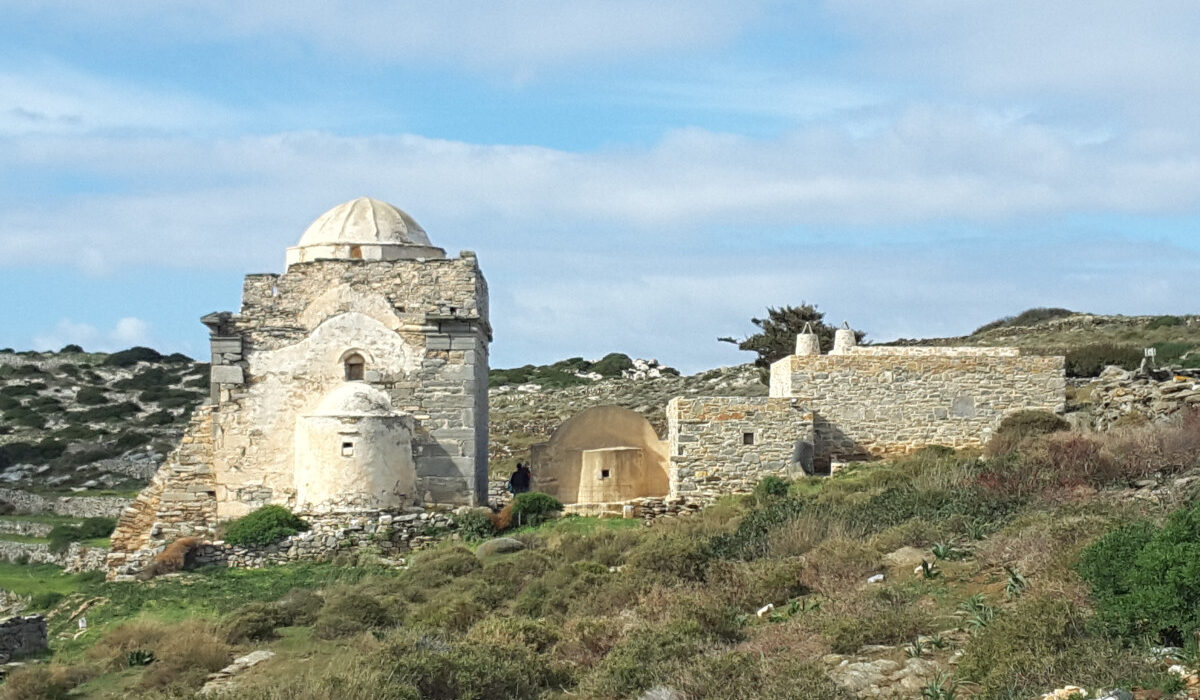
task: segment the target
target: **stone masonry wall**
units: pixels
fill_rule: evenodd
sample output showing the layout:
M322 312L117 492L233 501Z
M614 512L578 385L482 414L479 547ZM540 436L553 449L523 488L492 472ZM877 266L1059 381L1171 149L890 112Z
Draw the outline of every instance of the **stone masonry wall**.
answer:
M47 544L39 543L8 541L0 540L0 560L30 564L50 564L64 568L67 573L104 569L106 565L108 550L102 547L90 547L77 542L72 543L62 552L51 552Z
M671 498L685 498L691 501L707 501L724 494L749 492L760 479L769 474L788 476L796 440L812 440L813 418L808 409L789 400L758 397L716 397L690 398L676 397L667 404L670 494Z
M771 397L791 397L814 413L817 459L859 459L905 453L933 444L958 448L982 446L1006 414L1029 408L1061 413L1065 407L1064 358L1057 356L1022 356L1007 348L855 348L847 355L790 356L771 365Z
M194 413L179 446L169 455L149 484L121 514L116 528L110 538L108 561L111 576L119 571L134 568L140 569L158 549L172 540L186 536L212 537L215 533L217 517L212 461L212 418L210 406L200 406Z
M38 615L13 617L0 622L0 663L6 663L12 658L42 651L48 648L48 642L46 622L44 616Z

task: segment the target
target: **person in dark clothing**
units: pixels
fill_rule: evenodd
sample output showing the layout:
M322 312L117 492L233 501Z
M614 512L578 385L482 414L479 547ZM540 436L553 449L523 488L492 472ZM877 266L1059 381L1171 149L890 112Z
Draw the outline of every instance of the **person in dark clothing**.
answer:
M508 484L508 489L511 493L516 494L524 493L529 491L531 487L531 473L528 467L519 462L516 469L510 477Z

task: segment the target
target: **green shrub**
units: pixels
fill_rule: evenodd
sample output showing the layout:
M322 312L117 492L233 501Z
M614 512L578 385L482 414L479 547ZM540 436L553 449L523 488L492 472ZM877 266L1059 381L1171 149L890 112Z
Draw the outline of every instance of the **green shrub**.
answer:
M1046 595L1021 600L1013 609L997 616L986 626L976 631L966 648L955 673L961 678L979 685L978 698L1019 698L1036 697L1047 689L1057 687L1066 679L1086 687L1126 684L1150 685L1157 675L1151 664L1135 651L1123 649L1112 641L1089 634L1086 617L1074 603L1059 596Z
M232 645L253 641L264 641L276 638L275 629L285 623L285 616L279 605L271 603L251 602L239 608L227 616L224 622L225 640Z
M30 609L35 610L49 610L58 604L65 596L61 593L57 591L43 591L32 595L29 605Z
M24 463L42 465L60 457L67 450L67 444L52 438L46 438L37 443L21 442L16 442L0 445L0 470L15 464Z
M406 631L393 636L381 657L394 684L411 687L415 691L412 696L430 700L484 700L494 698L535 698L566 683L567 677L549 667L544 656L540 656L525 646L515 642L497 643L468 640L448 642L438 637L422 636Z
M39 430L43 429L47 423L47 419L28 408L19 407L5 411L4 415L5 419L14 425Z
M0 395L0 410L7 410L22 406L22 403L20 399L1 394Z
M1006 327L1028 327L1044 321L1074 315L1074 312L1064 308L1053 308L1040 307L1029 309L1015 316L1004 317L977 328L971 335L979 334L994 329Z
M324 604L324 599L319 595L311 590L302 588L295 588L277 602L277 606L281 616L283 625L291 626L298 625L311 625L315 620Z
M169 411L161 410L148 414L141 422L142 426L152 427L172 424L175 420L174 414Z
M791 480L774 475L767 475L756 484L753 493L760 504L764 504L776 498L787 496L791 484Z
M1146 327L1149 330L1160 328L1183 326L1184 320L1181 316L1167 315L1154 316L1147 324Z
M156 362L162 360L163 356L153 349L141 346L136 346L129 349L117 352L110 355L104 360L103 364L107 366L120 367L129 367L141 362Z
M1080 574L1092 587L1100 622L1109 630L1130 639L1151 635L1164 644L1181 646L1200 630L1200 505L1172 512L1161 529L1146 523L1131 523L1111 532L1082 551L1079 567Z
M471 509L453 516L458 531L467 541L484 539L492 537L496 534L496 528L488 513L481 509Z
M1144 354L1142 349L1134 346L1121 346L1109 343L1097 343L1069 350L1066 354L1066 372L1068 377L1097 377L1106 366L1113 365L1129 370L1136 369L1142 361Z
M115 449L123 453L149 443L152 439L149 435L142 433L131 431L122 434L116 441L114 445Z
M77 524L60 524L53 526L48 535L49 541L49 549L53 552L61 552L66 550L72 542L77 542L91 539L104 538L111 535L117 524L116 519L105 517L90 517Z
M1003 419L990 439L986 450L989 455L999 455L1011 452L1022 442L1028 438L1068 430L1070 426L1065 420L1051 412L1035 410L1023 410L1008 415Z
M594 364L588 370L598 373L605 377L619 377L624 370L632 369L634 365L632 361L628 356L621 353L610 353Z
M368 630L377 629L394 624L396 620L379 600L372 596L354 589L347 589L332 592L326 599L313 624L313 633L321 639L333 639L352 636Z
M705 650L712 642L695 621L683 621L634 630L597 665L592 675L584 680L582 687L586 696L624 698L633 696L652 687Z
M32 409L38 410L43 413L59 413L63 408L63 403L58 399L51 396L41 396L32 400L29 405Z
M113 387L124 390L149 390L166 388L178 381L180 377L177 373L158 367L149 367L131 377L115 382Z
M140 413L142 409L135 403L127 401L120 403L100 406L80 412L71 412L69 416L83 422L109 422L121 420Z
M96 387L83 387L77 393L75 399L78 404L86 406L94 406L106 404L110 401L103 389Z
M76 344L66 344L63 348L59 350L59 354L76 353L83 353L84 351L80 345Z
M519 526L529 526L536 525L554 517L554 515L563 510L563 504L550 495L538 492L530 492L515 495L510 504L513 523Z
M308 524L281 505L268 505L259 508L244 516L227 523L224 539L231 544L239 546L263 546L308 529Z
M12 397L29 396L33 396L49 387L43 382L34 382L32 383L22 383L7 385L0 389L0 395Z

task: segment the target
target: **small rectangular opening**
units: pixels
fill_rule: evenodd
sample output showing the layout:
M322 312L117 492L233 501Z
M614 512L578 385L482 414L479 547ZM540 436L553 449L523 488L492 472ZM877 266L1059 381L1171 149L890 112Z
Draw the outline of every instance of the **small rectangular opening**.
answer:
M753 445L755 441L754 434L753 432L744 432L742 438L743 436L743 445Z
M353 456L354 452L354 446L353 442L343 442L341 446L341 452L342 456L347 457Z
M601 479L605 479L609 478L610 474L610 470L606 469L602 469L600 477Z

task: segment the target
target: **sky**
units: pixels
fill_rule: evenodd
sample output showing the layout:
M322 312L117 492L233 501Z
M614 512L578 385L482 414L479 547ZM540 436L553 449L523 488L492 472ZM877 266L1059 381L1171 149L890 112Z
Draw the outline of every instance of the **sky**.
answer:
M692 371L754 359L716 337L747 335L768 307L814 302L834 322L848 321L874 340L966 334L986 322L1039 305L1120 314L1196 313L1200 282L1200 5L1194 2L888 1L630 0L399 2L289 0L285 2L0 0L0 347L111 350L142 344L206 359L205 313L238 309L243 274L284 271L284 252L321 213L356 196L372 196L405 209L447 253L475 250L491 289L492 367L504 367L621 352Z

